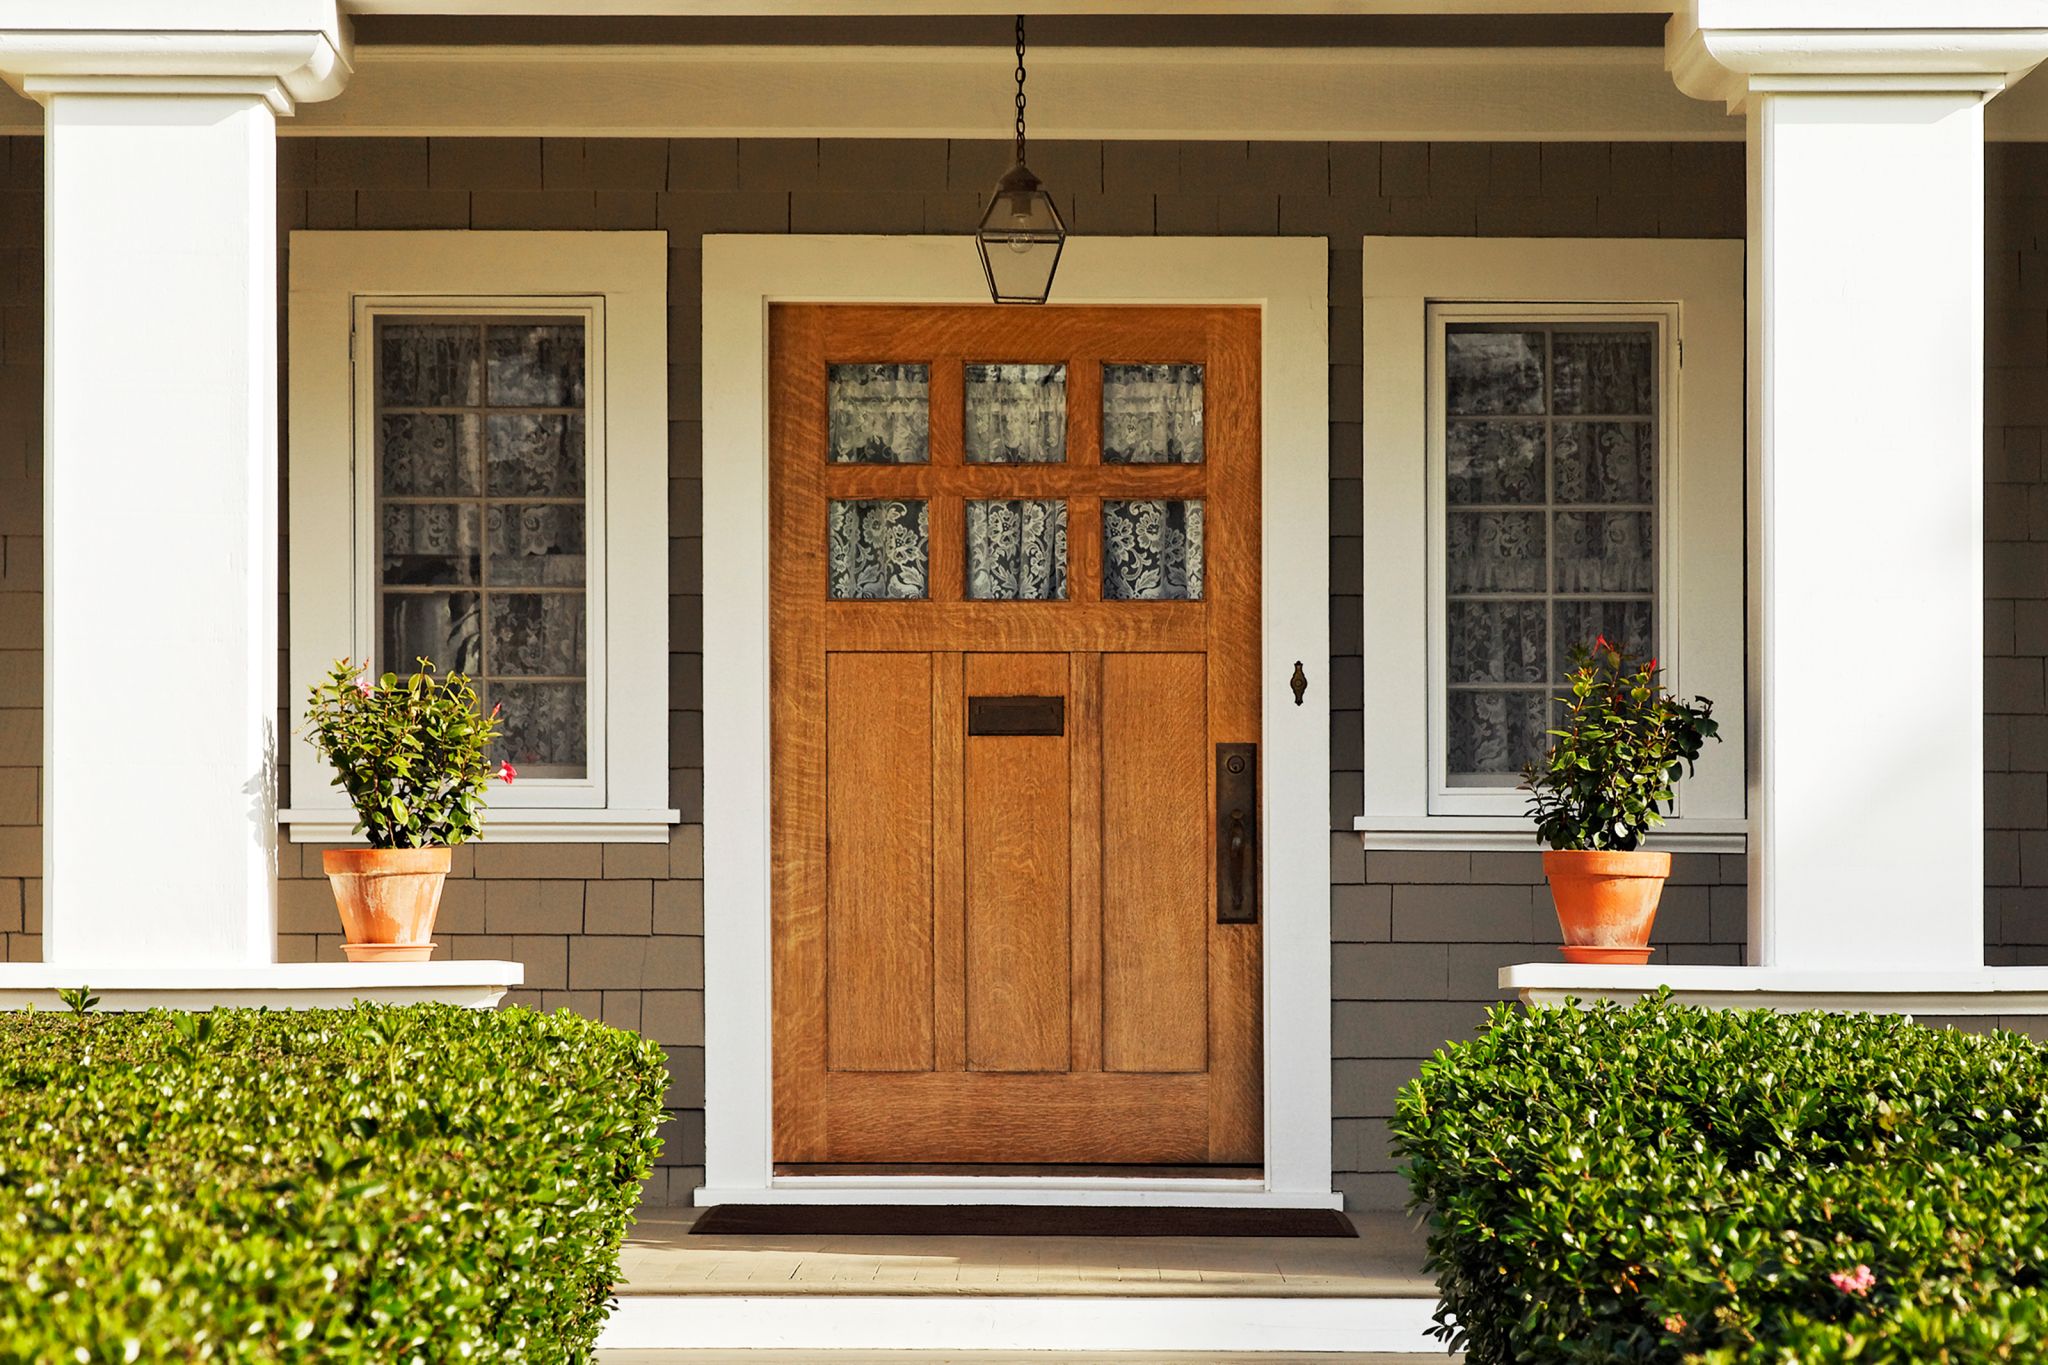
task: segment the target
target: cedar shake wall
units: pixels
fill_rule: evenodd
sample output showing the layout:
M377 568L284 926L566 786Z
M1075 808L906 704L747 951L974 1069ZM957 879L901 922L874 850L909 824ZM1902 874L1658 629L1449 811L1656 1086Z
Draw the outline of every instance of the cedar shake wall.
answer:
M520 1003L576 1009L652 1035L670 1056L674 1119L649 1200L683 1203L702 1176L702 957L699 238L706 232L966 233L1008 151L1002 141L382 139L285 138L280 141L280 228L663 228L671 234L671 801L685 816L670 845L478 845L458 851L437 936L457 956L519 958L529 973ZM1035 143L1033 158L1079 234L1314 234L1331 239L1332 661L1313 685L1334 707L1331 773L1337 1181L1355 1207L1392 1207L1405 1197L1385 1150L1393 1092L1444 1039L1470 1034L1482 1020L1499 964L1547 953L1556 933L1536 854L1362 853L1350 829L1360 792L1360 238L1368 234L1738 237L1743 229L1742 147L1732 144ZM2041 670L2048 645L2048 492L2040 458L2048 383L2048 199L2019 198L2048 160L2030 147L1991 151L1991 395L1987 418L1989 939L1994 961L2048 961L2048 715ZM35 779L40 750L40 148L36 139L0 139L0 943L13 961L38 957L41 896ZM1681 856L1658 923L1661 951L1674 961L1737 962L1744 932L1740 858ZM283 845L280 952L285 958L339 958L335 916L314 847ZM138 775L129 774L109 803L132 811Z

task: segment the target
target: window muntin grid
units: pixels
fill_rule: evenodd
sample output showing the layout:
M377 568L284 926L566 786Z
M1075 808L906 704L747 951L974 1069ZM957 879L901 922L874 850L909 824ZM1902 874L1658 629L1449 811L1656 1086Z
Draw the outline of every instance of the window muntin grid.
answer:
M392 312L372 316L371 441L373 452L376 667L404 672L419 654L474 677L484 706L503 704L505 726L492 758L510 758L526 781L583 781L591 776L591 418L587 377L591 347L587 314L467 314Z
M1443 448L1439 473L1442 726L1438 754L1446 787L1513 788L1523 765L1545 749L1571 647L1601 634L1640 653L1655 654L1657 641L1659 431L1663 337L1656 323L1585 318L1568 321L1504 317L1447 323L1441 332L1440 382L1432 387Z

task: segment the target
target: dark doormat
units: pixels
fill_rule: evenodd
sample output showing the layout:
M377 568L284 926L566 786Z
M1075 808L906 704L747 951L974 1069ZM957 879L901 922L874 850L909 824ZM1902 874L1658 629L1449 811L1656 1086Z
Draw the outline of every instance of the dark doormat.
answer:
M693 1234L728 1236L888 1236L943 1237L972 1236L1201 1238L1210 1237L1353 1238L1358 1235L1350 1220L1339 1211L1258 1208L1084 1207L997 1205L785 1205L721 1204L702 1211L689 1230Z

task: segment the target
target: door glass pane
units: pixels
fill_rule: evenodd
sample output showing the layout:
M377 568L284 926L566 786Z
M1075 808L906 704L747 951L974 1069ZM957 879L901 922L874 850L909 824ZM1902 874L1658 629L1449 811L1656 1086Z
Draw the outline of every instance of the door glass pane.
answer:
M442 670L469 674L486 706L503 703L506 723L491 757L513 761L525 779L574 779L587 776L588 614L585 323L574 318L380 318L376 381L381 668L404 673L424 656Z
M1103 536L1103 596L1105 600L1200 600L1203 595L1203 502L1199 500L1105 500L1102 506Z
M921 599L928 596L929 529L925 500L832 500L828 509L828 591L833 599Z
M966 506L967 570L967 598L975 600L1061 600L1066 597L1067 507L1061 500L1021 500L1013 501L969 501Z
M1067 372L1065 364L968 364L965 368L965 456L969 463L1060 463L1066 460L1067 411L1066 406Z
M827 386L830 461L837 463L886 464L923 464L929 461L929 368L928 364L829 364Z
M1204 459L1204 367L1199 364L1105 364L1102 368L1103 400L1102 458L1105 464L1199 464Z

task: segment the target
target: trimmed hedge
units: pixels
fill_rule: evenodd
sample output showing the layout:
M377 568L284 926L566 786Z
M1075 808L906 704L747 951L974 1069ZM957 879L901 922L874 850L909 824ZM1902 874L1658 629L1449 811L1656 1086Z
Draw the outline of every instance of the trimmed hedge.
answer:
M1657 998L1628 1008L1496 1009L1484 1036L1441 1051L1398 1098L1394 1145L1431 1220L1428 1263L1440 1286L1439 1333L1478 1365L1621 1361L1755 1365L2048 1361L2048 1051L2019 1036L1919 1027L1903 1017L1698 1010Z
M588 1359L616 1277L618 1251L657 1148L666 1072L656 1044L572 1015L425 1005L331 1011L102 1014L25 1013L0 1016L0 1362L111 1361L335 1362L566 1361Z

